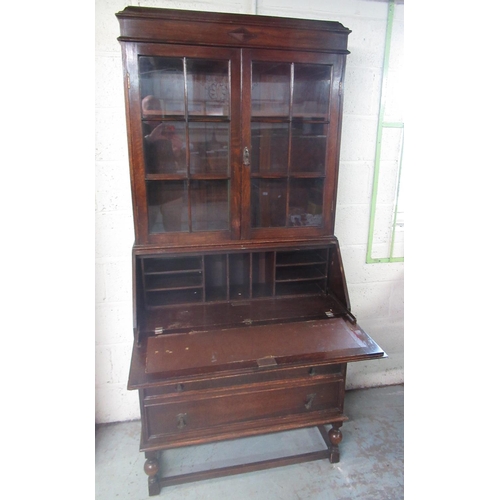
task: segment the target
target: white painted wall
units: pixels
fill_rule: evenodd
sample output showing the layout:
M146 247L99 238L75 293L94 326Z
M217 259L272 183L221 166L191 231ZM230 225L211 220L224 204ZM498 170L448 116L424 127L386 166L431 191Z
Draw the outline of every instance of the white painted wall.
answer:
M403 312L404 267L403 263L365 264L378 108L388 4L383 0L307 0L182 0L178 1L162 0L129 1L125 0L96 0L96 80L95 99L96 139L95 225L96 237L96 323L95 327L96 357L96 423L102 423L140 418L137 392L126 390L132 342L131 250L134 240L129 175L120 46L117 40L119 29L115 13L130 5L241 13L270 15L339 21L351 30L346 76L338 206L336 233L340 241L353 312L361 326L387 351L388 359L349 364L347 386L353 388L403 383ZM398 8L394 21L402 26L402 8Z

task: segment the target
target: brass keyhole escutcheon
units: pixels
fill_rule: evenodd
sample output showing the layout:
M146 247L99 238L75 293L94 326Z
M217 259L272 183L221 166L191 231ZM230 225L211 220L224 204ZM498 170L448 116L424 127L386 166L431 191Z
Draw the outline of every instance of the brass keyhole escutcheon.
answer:
M307 410L311 409L313 401L316 396L316 393L312 393L314 394L309 394L307 397L306 404L305 402L305 407Z
M179 429L183 429L187 424L187 413L177 414L177 428Z
M250 155L248 147L245 147L243 151L243 165L245 166L249 166L250 164Z

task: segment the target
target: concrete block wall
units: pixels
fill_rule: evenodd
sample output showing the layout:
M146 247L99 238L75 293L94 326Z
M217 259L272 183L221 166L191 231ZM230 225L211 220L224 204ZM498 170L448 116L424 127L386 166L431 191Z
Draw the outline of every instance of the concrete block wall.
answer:
M126 389L132 342L131 249L134 241L120 47L117 39L119 31L115 13L130 5L267 15L339 21L351 30L346 76L337 222L336 233L340 241L353 312L361 326L388 352L388 359L349 365L347 387L354 388L403 383L403 264L365 264L379 96L381 81L387 11L387 2L371 0L335 0L329 3L322 0L212 0L180 1L158 0L98 0L96 4L96 53L95 168L96 292L95 336L96 348L96 423L103 423L140 418L137 393ZM395 19L402 25L401 7Z

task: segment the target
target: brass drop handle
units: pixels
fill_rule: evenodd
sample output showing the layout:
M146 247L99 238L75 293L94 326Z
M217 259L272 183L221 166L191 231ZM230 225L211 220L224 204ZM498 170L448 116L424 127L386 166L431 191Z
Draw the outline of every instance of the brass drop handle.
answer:
M243 154L243 165L246 166L250 166L250 155L248 147L244 147Z
M309 394L307 397L306 404L305 402L305 407L307 410L311 409L313 401L316 396L316 393L312 393L314 394Z
M177 428L179 429L183 429L187 424L187 413L177 414Z

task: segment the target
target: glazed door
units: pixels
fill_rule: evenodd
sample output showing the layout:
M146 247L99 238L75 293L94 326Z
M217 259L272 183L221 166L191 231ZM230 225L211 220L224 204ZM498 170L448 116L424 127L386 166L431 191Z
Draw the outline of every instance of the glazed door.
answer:
M140 243L179 244L193 244L240 238L240 180L237 150L241 135L239 109L239 51L230 49L214 49L196 47L138 44L128 48L127 57L129 85L129 97L131 148L135 167L132 173L135 193L134 205L137 215L136 234Z
M333 209L336 199L341 107L340 84L343 78L345 55L256 49L239 49L139 43L127 45L125 54L128 89L129 150L131 157L137 244L186 245L208 244L240 239L301 239L333 234Z
M245 238L294 238L319 236L333 234L333 216L332 209L337 181L337 170L331 167L337 164L340 126L339 121L341 102L339 89L343 74L345 56L339 55L261 50L244 50L243 63L243 182L242 231Z

